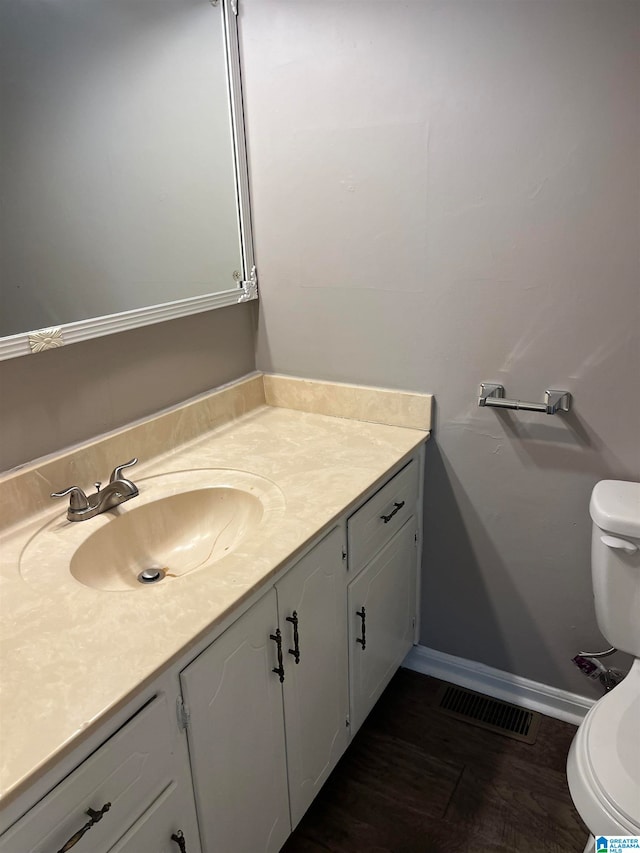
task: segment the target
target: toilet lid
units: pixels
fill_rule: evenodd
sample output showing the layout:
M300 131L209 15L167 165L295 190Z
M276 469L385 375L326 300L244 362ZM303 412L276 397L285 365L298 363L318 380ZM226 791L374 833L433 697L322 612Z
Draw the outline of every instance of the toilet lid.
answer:
M633 538L640 538L640 483L614 480L604 480L597 483L592 492L590 503L590 512L592 519L599 528Z
M589 726L587 733L587 753L589 765L599 789L597 793L603 802L616 810L629 822L640 829L640 660L636 660L630 672L624 681L597 703L590 715Z

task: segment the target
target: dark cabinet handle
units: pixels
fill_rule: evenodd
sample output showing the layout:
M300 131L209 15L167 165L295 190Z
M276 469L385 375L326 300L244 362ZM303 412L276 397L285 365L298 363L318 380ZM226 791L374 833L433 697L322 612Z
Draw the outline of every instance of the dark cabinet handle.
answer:
M366 647L366 619L365 608L363 605L361 610L356 612L356 615L361 618L361 626L362 638L356 638L357 643L361 644L362 650L364 651Z
M178 832L171 835L171 840L175 842L178 846L181 853L187 853L186 842L182 831L178 829Z
M90 808L84 813L89 816L90 820L83 825L63 846L57 853L66 853L79 842L86 832L102 819L102 818L111 807L111 803L107 802L101 809L97 811Z
M293 624L294 643L294 649L288 649L289 654L293 655L297 665L300 661L299 634L298 626L299 622L297 611L294 610L291 617L286 617L286 621L287 621Z
M270 635L270 639L276 642L277 647L278 667L272 669L272 671L278 675L281 683L283 682L285 673L284 671L282 649L282 641L280 629L278 628L275 633Z
M405 504L404 500L400 502L394 502L394 508L389 515L381 515L380 517L386 525L399 511L399 510L403 508Z

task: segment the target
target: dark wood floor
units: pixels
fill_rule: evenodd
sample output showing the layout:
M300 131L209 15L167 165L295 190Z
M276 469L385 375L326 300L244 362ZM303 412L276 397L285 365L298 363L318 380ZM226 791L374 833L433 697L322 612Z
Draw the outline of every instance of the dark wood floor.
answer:
M525 744L445 716L434 708L433 697L441 682L407 670L399 671L281 853L428 853L578 853L582 853L588 833L574 809L566 786L565 759L576 728L545 716L535 745Z

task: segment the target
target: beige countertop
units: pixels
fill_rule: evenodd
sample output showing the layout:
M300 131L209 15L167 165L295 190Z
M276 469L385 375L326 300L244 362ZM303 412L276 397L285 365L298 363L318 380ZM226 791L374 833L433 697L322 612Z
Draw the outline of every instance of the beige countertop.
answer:
M139 456L140 464L128 474L139 485L141 500L153 499L154 477L173 473L177 483L186 471L210 472L214 483L247 471L264 492L266 509L257 535L249 534L234 551L211 566L152 586L108 592L83 585L59 566L66 559L63 548L54 556L43 549L41 577L32 558L30 572L25 572L23 554L34 547L32 538L46 528L60 538L81 536L81 528L109 523L108 514L75 525L66 521L64 503L34 503L30 518L9 526L0 539L0 800L22 790L74 742L206 634L258 590L313 539L353 505L392 468L425 441L429 424L421 429L363 421L266 405L261 390L248 406L234 408L233 418L209 418L215 428L195 436L173 448L158 453L146 464L148 430L159 422L131 428L107 440L126 442L128 457ZM4 495L43 483L42 494L69 484L55 479L76 470L79 456L68 453L65 460L52 460L13 475L4 484ZM185 422L184 409L173 410L171 423ZM120 507L135 508L137 498ZM103 452L103 441L91 445Z

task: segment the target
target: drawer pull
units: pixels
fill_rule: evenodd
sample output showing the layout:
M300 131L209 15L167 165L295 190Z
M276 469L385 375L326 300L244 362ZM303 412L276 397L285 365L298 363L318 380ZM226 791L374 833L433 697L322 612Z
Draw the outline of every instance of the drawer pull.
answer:
M278 675L281 683L284 681L285 671L284 672L282 649L282 641L280 629L278 628L275 633L270 635L270 639L276 642L277 647L278 667L272 669L272 671Z
M294 610L291 617L286 617L286 621L293 623L294 641L294 649L288 649L289 654L293 655L297 665L300 661L299 635L298 626L299 622L297 612Z
M363 652L366 647L366 621L365 608L363 605L361 610L356 612L356 615L361 618L361 626L362 638L356 638L356 643L362 644L361 645Z
M390 514L380 516L381 520L386 524L396 515L399 510L403 508L405 504L404 500L400 502L394 502L394 508Z
M186 842L182 831L178 829L178 832L171 835L171 840L175 842L178 846L181 853L187 853Z
M79 842L88 830L92 828L95 824L101 820L104 815L111 807L111 803L107 802L100 810L96 811L90 808L84 813L89 816L90 820L81 827L63 846L57 853L66 853Z

